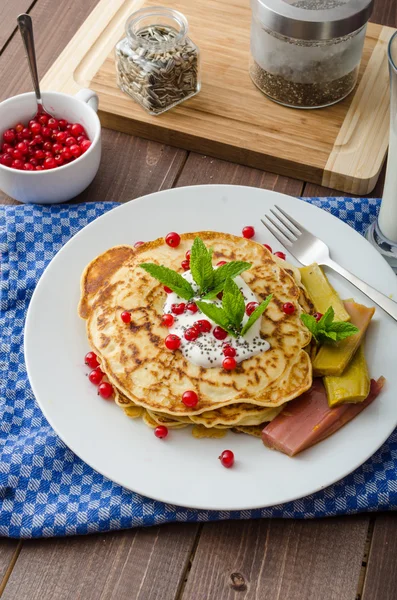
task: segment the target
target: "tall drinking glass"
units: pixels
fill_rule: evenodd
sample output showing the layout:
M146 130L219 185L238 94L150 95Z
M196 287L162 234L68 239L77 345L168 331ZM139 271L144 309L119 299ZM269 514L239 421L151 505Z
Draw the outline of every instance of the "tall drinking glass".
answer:
M391 96L390 107L390 132L389 147L386 176L383 196L378 219L368 230L367 236L373 245L375 245L393 267L397 270L397 31L390 40L388 48L388 55L390 79L390 92Z

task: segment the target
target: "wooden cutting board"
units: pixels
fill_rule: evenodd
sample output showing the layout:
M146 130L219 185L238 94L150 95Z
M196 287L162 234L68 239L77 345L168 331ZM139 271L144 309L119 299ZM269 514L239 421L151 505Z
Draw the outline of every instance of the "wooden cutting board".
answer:
M158 5L158 0L101 0L45 76L42 83L43 89L75 94L81 87L89 87L97 92L100 98L100 116L103 126L216 157L308 181L355 194L367 194L375 187L387 150L389 123L389 87L387 61L387 44L394 29L369 23L357 88L347 99L329 108L313 110L300 110L283 107L267 99L251 82L248 72L251 13L248 0L175 0L167 4L183 12L189 21L191 37L201 50L202 62L202 90L198 95L161 116L151 117L116 86L114 47L124 34L124 26L128 16L142 6Z

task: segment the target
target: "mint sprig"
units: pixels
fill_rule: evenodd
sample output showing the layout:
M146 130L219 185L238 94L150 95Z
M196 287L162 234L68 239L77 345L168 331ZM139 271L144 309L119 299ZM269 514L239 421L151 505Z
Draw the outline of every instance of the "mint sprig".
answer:
M229 278L233 279L238 276L242 273L247 270L252 266L250 263L242 261L232 261L224 265L221 265L218 269L214 270L213 288L204 297L204 299L211 299L216 297L218 293L222 292L225 286L226 280Z
M212 264L212 250L208 250L201 238L197 237L194 241L191 249L190 262L190 268L194 281L199 287L199 291L203 293L207 292L212 286L214 279L214 270Z
M143 263L139 266L163 284L168 287L182 298L186 300L191 300L194 296L195 292L191 284L178 273L169 268L151 263Z
M241 335L244 336L247 332L257 320L264 312L268 306L274 295L271 294L266 297L266 299L259 304L259 305L250 316L248 320L241 330Z
M318 322L316 321L315 317L305 313L301 314L301 319L318 343L337 342L358 333L359 329L351 323L347 322L338 322L333 320L335 315L334 310L331 305Z
M231 278L228 278L225 283L222 301L222 307L212 303L201 301L196 302L197 306L204 314L234 337L240 336L244 336L252 326L261 316L266 309L272 299L272 294L267 297L253 312L244 326L242 324L245 311L245 305L244 298L239 288Z

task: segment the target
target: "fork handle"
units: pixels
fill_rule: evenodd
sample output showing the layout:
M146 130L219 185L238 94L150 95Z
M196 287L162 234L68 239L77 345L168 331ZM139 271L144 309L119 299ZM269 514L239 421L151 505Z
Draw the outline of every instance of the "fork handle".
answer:
M323 264L329 267L341 275L382 308L387 313L397 321L397 303L391 299L363 281L331 259L328 259L321 264Z

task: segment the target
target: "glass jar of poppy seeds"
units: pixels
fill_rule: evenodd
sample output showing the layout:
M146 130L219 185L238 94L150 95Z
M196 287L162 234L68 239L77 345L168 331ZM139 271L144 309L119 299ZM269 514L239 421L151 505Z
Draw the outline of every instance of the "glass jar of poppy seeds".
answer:
M354 88L357 80L366 31L366 26L373 9L373 0L251 0L252 11L250 76L257 87L272 100L287 106L302 108L316 108L328 106L345 98Z
M116 64L118 84L122 91L128 94L152 115L159 115L198 93L200 89L199 50L188 36L188 21L179 11L163 7L148 7L135 12L126 22L126 36L116 45Z

